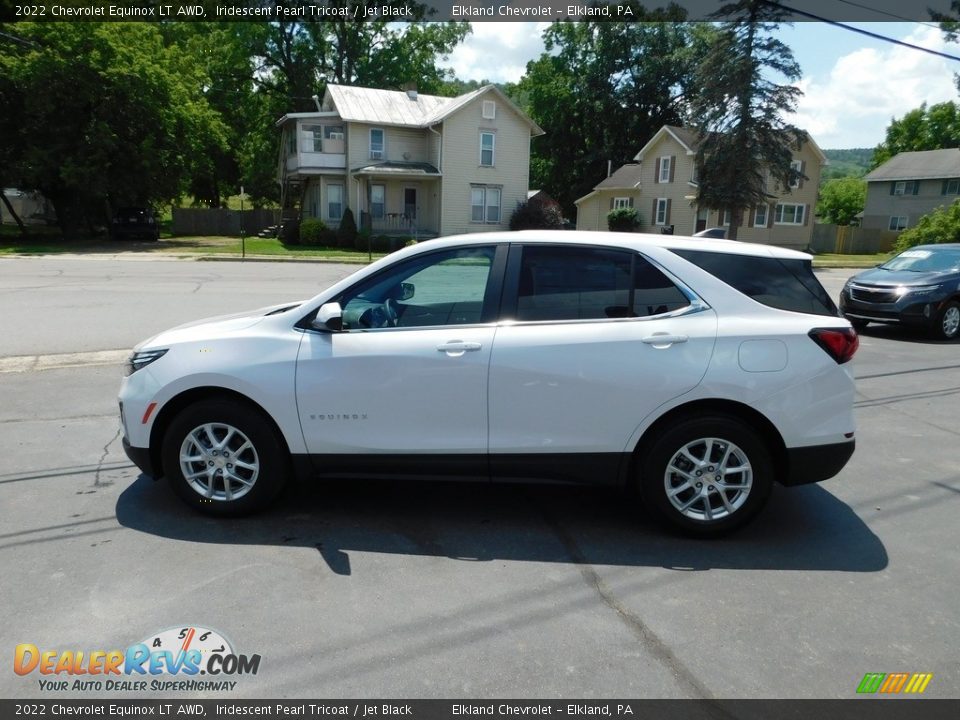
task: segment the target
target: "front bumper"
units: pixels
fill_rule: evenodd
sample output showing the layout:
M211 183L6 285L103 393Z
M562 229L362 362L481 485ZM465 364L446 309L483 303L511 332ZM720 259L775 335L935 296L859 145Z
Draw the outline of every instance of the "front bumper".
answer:
M793 486L820 482L831 478L838 474L850 459L855 449L855 440L852 439L846 442L787 449L788 466L786 476L779 479L782 485Z
M156 479L158 469L154 466L149 449L131 446L126 437L122 437L122 443L123 449L128 458L146 475Z
M886 323L897 323L915 326L928 326L933 323L945 297L941 297L942 293L907 294L893 302L872 302L853 297L849 289L845 287L840 296L840 311L846 318Z

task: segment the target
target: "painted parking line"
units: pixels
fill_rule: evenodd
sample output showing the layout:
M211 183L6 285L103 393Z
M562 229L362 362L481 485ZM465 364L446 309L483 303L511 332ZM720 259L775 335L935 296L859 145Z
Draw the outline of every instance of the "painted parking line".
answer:
M31 372L44 370L103 365L117 365L123 363L129 356L131 351L127 349L40 355L18 356L0 358L0 374L5 373Z

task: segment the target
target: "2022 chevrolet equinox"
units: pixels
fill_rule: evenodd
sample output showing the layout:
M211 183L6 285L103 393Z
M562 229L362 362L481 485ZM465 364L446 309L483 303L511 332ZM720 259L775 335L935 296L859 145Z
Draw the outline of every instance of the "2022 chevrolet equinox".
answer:
M859 340L812 272L809 255L784 249L722 240L632 234L529 231L458 236L421 243L377 261L308 300L182 326L142 342L131 356L120 394L125 451L147 476L165 477L188 505L219 516L249 513L269 504L292 476L386 476L491 480L537 480L620 485L637 489L647 505L679 529L698 535L720 534L746 523L764 506L774 482L791 485L822 481L839 473L854 451L852 358Z

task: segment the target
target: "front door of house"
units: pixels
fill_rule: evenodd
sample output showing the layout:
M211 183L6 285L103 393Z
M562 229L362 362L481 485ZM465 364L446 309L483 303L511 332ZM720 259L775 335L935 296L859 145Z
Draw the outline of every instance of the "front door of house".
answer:
M412 222L417 220L417 189L412 187L408 187L404 189L404 213L407 220Z

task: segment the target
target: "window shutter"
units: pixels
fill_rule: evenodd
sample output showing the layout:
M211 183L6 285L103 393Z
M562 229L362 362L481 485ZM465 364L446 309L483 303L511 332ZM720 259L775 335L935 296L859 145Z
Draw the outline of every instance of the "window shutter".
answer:
M670 163L669 182L674 182L675 173L677 158L674 154L670 158Z
M632 196L628 198L629 206L631 208L635 207L634 206L634 199Z
M895 191L896 181L891 181L890 186L890 191L889 193L891 196L895 194Z
M670 220L671 208L672 200L668 198L666 201L665 220L665 225L670 225Z
M918 195L919 187L919 181L914 180L916 181L913 181L912 194L914 195Z
M803 226L807 226L809 221L810 207L811 205L807 204L802 207L804 207L804 211Z
M775 208L776 208L775 204L768 204L768 214L767 227L772 229L774 222L775 212Z
M650 225L655 225L657 221L657 201L655 197L652 202L652 211Z
M655 182L658 183L660 182L660 168L661 162L659 157L657 157L655 165Z
M754 225L754 222L756 209L754 208L749 208L746 210L747 218L747 227L751 229Z
M613 210L615 201L614 197L611 197L609 202L609 206L611 210Z

